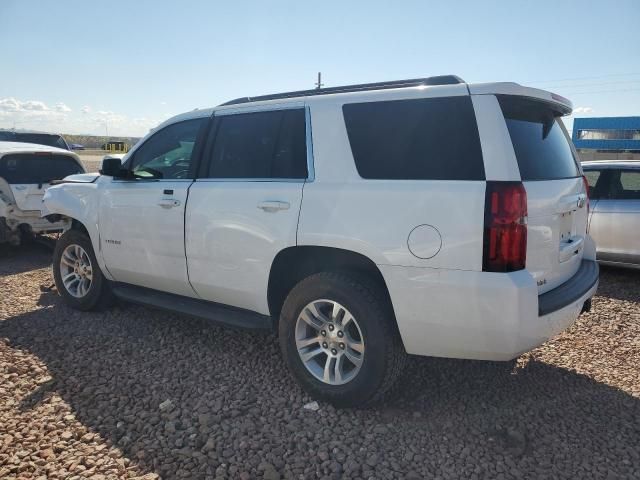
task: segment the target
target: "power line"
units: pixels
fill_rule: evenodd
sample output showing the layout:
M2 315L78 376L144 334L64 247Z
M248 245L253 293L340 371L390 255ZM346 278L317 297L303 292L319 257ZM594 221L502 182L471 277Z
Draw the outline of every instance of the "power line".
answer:
M545 88L563 88L586 87L594 86L609 85L617 84L636 83L640 83L640 78L635 80L626 80L622 81L602 82L595 83L577 84L568 84L560 85L562 84L552 85L546 85Z
M623 92L636 91L640 91L640 88L630 88L629 89L625 89L603 90L594 91L582 92L575 92L571 93L571 96L579 95L584 94L608 93Z
M612 74L607 75L584 77L579 77L560 79L548 80L535 80L527 83L551 83L568 81L587 80L592 80L606 78L614 77L635 76L640 75L640 71L636 73Z

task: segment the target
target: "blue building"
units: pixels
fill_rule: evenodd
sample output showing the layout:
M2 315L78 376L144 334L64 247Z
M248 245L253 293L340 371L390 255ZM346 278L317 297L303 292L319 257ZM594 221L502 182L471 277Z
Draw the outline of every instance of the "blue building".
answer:
M577 149L585 149L603 151L621 151L640 152L640 116L634 116L632 117L610 117L588 118L575 118L573 125L573 130L572 139Z

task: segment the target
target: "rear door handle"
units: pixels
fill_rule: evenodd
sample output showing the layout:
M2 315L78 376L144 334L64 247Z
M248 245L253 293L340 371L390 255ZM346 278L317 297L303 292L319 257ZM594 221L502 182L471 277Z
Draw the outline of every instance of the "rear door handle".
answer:
M157 204L163 208L167 209L179 206L181 204L180 200L174 199L168 199L164 198L166 199L161 199Z
M288 202L276 201L265 201L258 204L258 208L266 212L275 212L281 210L286 210L290 208L290 204Z

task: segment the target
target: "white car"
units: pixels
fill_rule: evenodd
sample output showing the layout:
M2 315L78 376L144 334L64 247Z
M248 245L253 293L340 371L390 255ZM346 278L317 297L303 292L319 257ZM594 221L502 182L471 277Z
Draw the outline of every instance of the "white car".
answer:
M208 110L197 110L172 118L144 138L123 160L104 161L101 175L94 183L57 185L46 192L44 214L73 219L73 227L59 239L52 268L59 291L69 305L86 311L104 305L111 296L208 318L229 325L278 331L282 353L293 375L311 395L346 407L379 400L392 386L407 354L489 360L511 360L567 328L589 304L599 282L594 243L587 233L588 200L585 180L560 117L571 112L571 102L555 94L510 83L468 84L453 76L339 87L238 99Z
M53 180L58 180L68 176L86 172L78 156L68 150L36 144L0 141L0 243L19 244L22 234L36 234L60 232L69 226L67 220L60 220L53 223L41 217L42 198L46 189Z

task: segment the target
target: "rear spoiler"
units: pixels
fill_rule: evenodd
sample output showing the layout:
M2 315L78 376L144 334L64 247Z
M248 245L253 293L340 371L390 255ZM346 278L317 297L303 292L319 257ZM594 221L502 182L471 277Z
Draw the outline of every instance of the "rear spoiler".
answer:
M475 95L510 95L524 97L542 101L549 104L553 109L558 111L563 115L567 115L572 112L573 106L571 101L557 94L544 90L524 86L511 82L500 82L498 83L492 83L470 84L468 86L470 94Z

